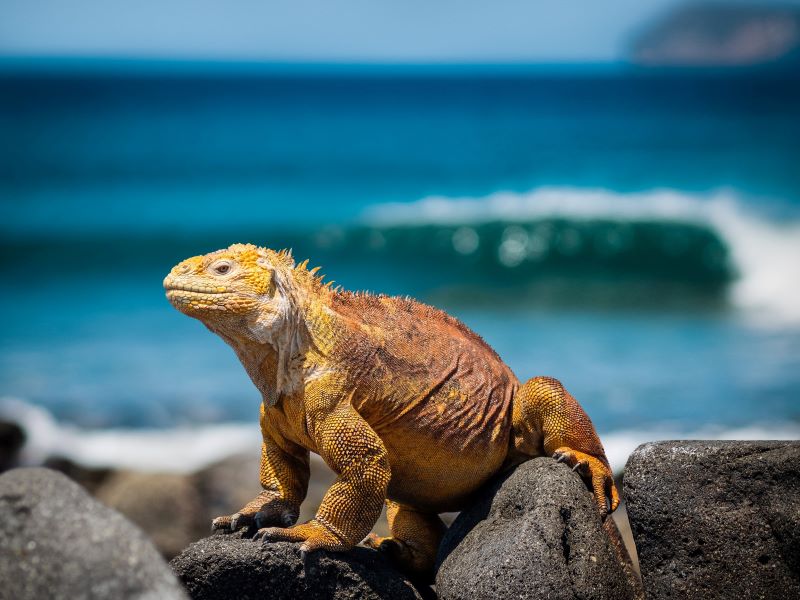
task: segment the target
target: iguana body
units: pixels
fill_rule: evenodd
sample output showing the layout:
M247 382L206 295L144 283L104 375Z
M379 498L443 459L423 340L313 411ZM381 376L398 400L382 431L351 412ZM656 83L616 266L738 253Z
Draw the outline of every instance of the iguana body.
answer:
M577 468L591 486L602 515L619 502L604 452L587 415L554 378L534 378L522 386L512 372L479 336L446 313L406 298L346 292L329 287L305 263L296 266L289 253L237 244L227 249L186 260L175 267L163 282L170 302L181 311L200 320L232 346L263 398L260 420L263 438L260 479L264 491L236 514L215 519L214 527L228 531L255 523L262 539L301 541L301 551L348 549L366 538L386 501L392 538L369 537L368 544L387 550L407 571L429 575L444 527L436 513L464 509L472 493L497 472L534 456L551 454ZM324 497L315 519L294 526L309 480L309 451L318 453L339 476Z

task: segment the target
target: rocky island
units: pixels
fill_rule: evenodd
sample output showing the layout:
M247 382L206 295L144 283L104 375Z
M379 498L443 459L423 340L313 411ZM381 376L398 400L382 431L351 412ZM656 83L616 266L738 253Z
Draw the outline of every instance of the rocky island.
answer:
M680 7L668 13L643 30L633 39L629 53L632 64L648 67L690 67L717 68L770 67L787 68L800 66L800 9L794 6L762 4L693 4Z

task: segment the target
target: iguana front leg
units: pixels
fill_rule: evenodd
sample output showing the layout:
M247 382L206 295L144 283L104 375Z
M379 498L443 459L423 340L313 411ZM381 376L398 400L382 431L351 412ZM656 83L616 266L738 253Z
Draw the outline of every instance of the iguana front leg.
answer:
M340 551L350 549L364 539L380 515L391 475L386 450L381 440L362 417L348 404L344 404L317 419L313 432L319 453L332 470L338 474L338 478L326 493L315 518L306 523L289 528L270 527L260 530L256 535L266 541L292 541L303 542L300 548L303 553L321 549Z
M619 503L619 498L611 470L602 445L589 418L577 402L564 388L558 380L548 377L536 377L525 383L515 394L513 404L514 453L518 456L511 457L513 462L521 462L519 457L537 456L543 448L545 455L551 455L560 462L564 462L580 474L592 491L599 511L603 516L616 509Z
M309 478L309 454L307 450L276 435L268 421L268 417L262 404L260 421L263 439L260 468L260 480L263 490L259 495L234 514L215 518L212 522L212 531L233 532L243 527L254 525L261 528L271 525L289 526L294 524L298 518L300 505L304 499L307 491Z

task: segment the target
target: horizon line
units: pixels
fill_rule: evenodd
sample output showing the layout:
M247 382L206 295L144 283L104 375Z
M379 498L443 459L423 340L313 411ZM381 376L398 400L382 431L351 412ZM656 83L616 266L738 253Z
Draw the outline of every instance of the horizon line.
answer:
M52 74L101 75L169 74L174 75L209 75L226 76L271 74L284 75L338 75L352 73L362 75L460 75L567 74L694 73L748 74L779 73L784 75L793 71L781 64L704 66L706 65L647 65L624 59L612 60L551 60L547 61L513 60L496 61L492 60L413 61L391 60L332 60L328 61L291 59L253 58L226 58L90 55L15 55L0 55L0 75Z

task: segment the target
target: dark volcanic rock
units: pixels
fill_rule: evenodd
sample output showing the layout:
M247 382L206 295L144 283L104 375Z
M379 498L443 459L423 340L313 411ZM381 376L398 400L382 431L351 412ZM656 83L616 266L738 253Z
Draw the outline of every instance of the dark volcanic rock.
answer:
M172 561L170 565L186 587L194 600L260 599L267 598L275 600L320 599L333 600L356 599L420 599L419 595L409 582L388 566L376 551L360 547L346 553L315 552L308 555L304 565L301 559L298 544L284 543L265 544L235 535L213 535L193 544Z
M639 593L638 583L629 564L619 553L624 551L618 537L612 540L606 532L588 491L578 475L549 458L537 458L520 465L513 473L487 486L471 508L461 513L447 533L439 550L436 590L441 599L543 598L552 599L597 598L634 599ZM616 531L612 521L608 519L605 526Z
M800 598L800 442L774 442L692 441L651 443L640 446L630 457L625 472L624 486L629 516L637 546L642 576L648 599L669 598Z
M93 499L78 485L59 473L46 468L8 470L0 479L0 597L18 600L49 598L70 599L91 598L95 599L142 598L177 599L186 597L183 590L153 545L141 531L116 512Z

